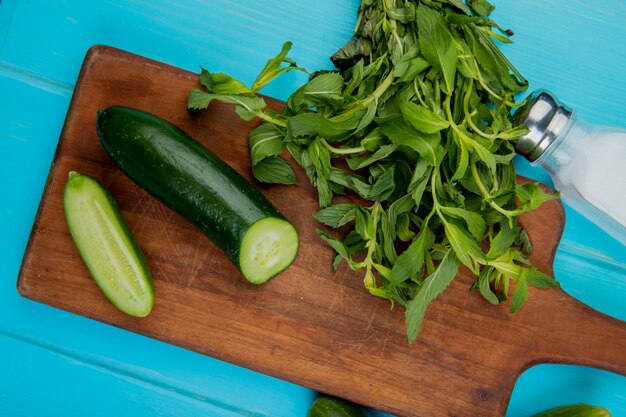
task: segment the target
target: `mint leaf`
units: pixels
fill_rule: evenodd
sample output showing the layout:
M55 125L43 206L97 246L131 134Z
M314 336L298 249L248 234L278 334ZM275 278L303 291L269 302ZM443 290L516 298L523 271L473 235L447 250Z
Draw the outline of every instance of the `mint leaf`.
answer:
M380 128L376 127L365 136L360 142L361 146L366 150L371 152L375 151L386 143L386 139Z
M251 90L254 92L258 92L274 79L283 73L294 70L306 72L303 68L298 67L294 61L287 57L287 54L292 46L292 42L285 42L280 53L273 58L267 61L265 66L252 85ZM283 64L287 64L287 66L282 66Z
M469 7L467 6L463 0L446 0L444 1L458 8L464 12L465 14L470 15L471 11Z
M362 177L353 173L350 173L335 167L331 167L330 180L332 182L348 188L352 190L361 197L366 199L369 194L371 189L371 185L367 183L365 179Z
M322 209L314 216L318 221L333 228L338 228L355 219L355 211L359 206L355 204L347 204L336 204Z
M524 276L528 285L538 288L546 289L549 288L559 288L560 286L559 282L555 279L539 271L535 267L530 269L526 269L523 273Z
M481 214L457 207L441 207L441 211L448 216L462 220L466 223L469 231L476 241L482 241L486 228L486 223Z
M499 260L489 261L489 265L495 268L498 272L502 274L506 277L516 279L520 279L521 276L524 269L510 260L504 259L497 259Z
M424 133L436 133L450 126L450 122L440 116L425 106L421 106L411 102L402 102L400 105L400 110L406 121L410 123L414 128Z
M385 201L389 199L395 190L396 186L396 168L392 164L392 166L385 168L383 172L376 180L372 186L370 192L367 197L369 200L380 201Z
M438 166L441 162L444 156L445 152L441 144L441 138L439 134L428 134L419 132L410 126L399 114L379 121L381 130L394 144L406 146L416 151L432 166Z
M310 136L320 136L326 139L334 139L347 136L352 130L356 128L360 120L360 116L341 121L333 121L318 113L303 113L296 116L291 117L288 122L288 130L291 136L295 137Z
M284 149L284 134L274 125L270 123L264 123L250 132L248 140L252 164L255 165L267 157L279 155Z
M526 134L530 131L529 130L526 126L519 126L500 132L497 136L498 138L504 140L513 140L517 139Z
M434 233L425 224L420 232L415 238L409 246L397 259L392 269L390 280L392 286L397 285L415 275L420 271L424 264L425 253L430 249L435 239Z
M187 107L188 109L197 110L206 109L210 103L215 97L211 94L198 89L194 89L190 91L188 98Z
M480 294L490 303L497 306L500 302L498 298L492 290L490 284L490 278L494 271L495 268L489 267L483 269L480 274L478 280L478 286Z
M478 139L470 141L465 141L464 144L472 153L488 167L492 174L495 174L497 163L496 159L493 153L486 147L482 145ZM466 135L470 136L474 136L469 133L465 130Z
M485 260L485 256L484 254L474 239L460 227L448 221L444 221L445 231L451 245L459 260L472 271L476 273L477 271L477 267L474 262L477 260Z
M442 74L443 82L441 88L447 94L452 94L454 89L457 58L457 53L453 38L444 19L441 14L420 2L417 12L418 40L421 52L425 59Z
M222 73L212 73L201 67L200 79L200 83L207 88L208 92L218 94L244 94L252 92L245 84L226 74Z
M428 304L443 292L450 284L458 273L459 261L453 251L448 251L443 258L433 273L425 279L423 284L419 289L412 300L408 303L405 315L406 319L407 335L409 343L415 341L422 325Z
M365 209L356 209L355 212L355 230L366 242L375 238L375 234L376 226L372 217L369 211Z
M353 270L354 268L354 264L350 257L348 250L344 244L339 240L331 236L326 234L319 230L316 230L317 235L329 244L336 252L340 256L343 261L344 259Z
M515 195L521 202L520 213L533 210L539 207L543 202L557 198L558 198L558 194L552 194L544 193L539 183L529 182L521 186L517 185L515 188Z
M456 181L461 179L465 177L467 170L469 166L469 153L467 147L464 143L459 137L457 132L455 130L453 133L454 143L456 146L457 157L456 162L457 166L455 171L450 181Z
M187 105L188 109L193 109L197 110L202 109L206 109L210 103L214 100L229 104L234 104L236 113L244 120L249 121L256 117L267 106L265 102L261 97L254 96L219 94L208 93L194 88L189 95Z
M272 156L261 160L256 164L252 166L252 171L255 178L260 181L265 183L284 184L297 184L297 179L293 170L285 160L277 156Z
M311 163L316 169L316 176L319 178L330 179L331 160L331 156L329 151L323 144L322 140L318 138L310 144L309 148L306 151Z
M303 94L305 98L305 102L309 103L309 107L321 104L329 105L332 107L336 107L342 103L344 98L342 94L343 78L339 73L325 73L314 78L305 85L303 90Z
M359 157L354 157L347 159L347 163L351 169L356 170L366 167L376 162L386 158L392 154L393 152L397 150L397 145L393 144L383 145L375 152L367 156Z
M528 297L528 285L526 280L524 276L522 276L517 283L510 302L510 313L514 313L518 311L523 305L526 301Z
M482 16L488 16L492 13L495 8L489 1L485 0L467 0L467 4L477 15Z
M488 259L496 259L507 251L515 241L516 237L516 234L513 229L509 227L508 222L503 222L500 229L493 239L491 239L490 244L490 249L486 255Z

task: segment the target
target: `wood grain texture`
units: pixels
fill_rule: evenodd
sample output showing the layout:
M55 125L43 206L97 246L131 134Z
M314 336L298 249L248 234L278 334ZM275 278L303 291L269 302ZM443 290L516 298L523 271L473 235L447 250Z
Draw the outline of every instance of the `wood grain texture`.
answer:
M200 115L190 115L185 108L187 92L197 85L197 75L112 48L97 46L88 53L79 78L18 281L18 292L29 298L318 390L401 416L503 416L515 380L524 369L538 362L582 364L626 374L626 324L586 307L559 290L531 290L530 300L520 312L510 316L506 306L491 307L478 294L468 291L472 279L465 270L429 309L418 342L407 346L402 311L370 296L362 286L361 275L342 267L335 275L330 270L332 251L315 236L317 196L299 170L300 187L256 185L298 229L302 243L296 262L283 274L263 286L250 286L214 244L172 211L146 194L116 169L100 145L95 130L96 110L111 105L126 105L154 113L181 127L251 180L246 134L255 124L240 121L229 106L216 103ZM109 304L89 276L71 240L61 209L62 190L70 169L97 177L116 198L152 269L155 280L156 304L149 318L140 319L126 316ZM564 222L562 207L554 200L522 219L535 249L530 259L542 270L552 274L552 262Z

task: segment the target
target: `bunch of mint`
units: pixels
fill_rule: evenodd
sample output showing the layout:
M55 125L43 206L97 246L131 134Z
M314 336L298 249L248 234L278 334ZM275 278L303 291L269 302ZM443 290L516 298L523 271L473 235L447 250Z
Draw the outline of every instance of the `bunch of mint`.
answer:
M558 283L532 266L526 256L531 249L526 233L517 225L517 217L557 195L544 193L537 183L516 184L514 140L526 132L526 127L512 125L511 112L520 105L513 97L527 88L527 83L497 47L493 40L509 43L510 31L504 30L488 17L494 6L483 0L392 0L362 0L354 37L331 58L338 70L313 72L308 82L292 94L281 112L272 111L257 93L272 80L286 71L305 71L287 56L292 43L287 42L280 53L270 60L250 88L229 75L201 70L200 81L204 88L190 91L188 108L205 109L213 99L235 105L235 111L246 121L259 116L264 122L248 135L254 177L265 183L296 184L296 175L281 155L286 150L304 170L318 192L320 209L315 218L325 225L345 232L340 238L318 230L318 234L336 251L333 268L345 261L351 269L364 271L364 284L370 293L405 308L408 341L413 342L419 333L427 306L453 281L462 263L475 275L474 287L489 303L498 304L510 298L510 312L516 312L528 298L528 285L543 288L557 287ZM333 203L335 195L355 195L361 204ZM509 291L510 282L515 281L515 290Z

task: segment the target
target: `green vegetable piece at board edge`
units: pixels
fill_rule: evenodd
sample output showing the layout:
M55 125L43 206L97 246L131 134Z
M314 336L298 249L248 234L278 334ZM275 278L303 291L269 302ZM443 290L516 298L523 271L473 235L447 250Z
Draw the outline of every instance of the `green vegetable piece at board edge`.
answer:
M107 298L121 311L132 316L145 317L151 312L154 302L154 292L151 274L142 252L122 215L118 206L109 192L95 179L89 176L71 171L63 192L63 205L66 221L71 235L85 264L94 280Z
M573 405L559 407L542 412L531 417L611 417L610 413L606 408L585 404L575 404Z
M364 413L354 404L345 400L334 397L326 396L320 396L314 401L307 414L307 417L366 417Z

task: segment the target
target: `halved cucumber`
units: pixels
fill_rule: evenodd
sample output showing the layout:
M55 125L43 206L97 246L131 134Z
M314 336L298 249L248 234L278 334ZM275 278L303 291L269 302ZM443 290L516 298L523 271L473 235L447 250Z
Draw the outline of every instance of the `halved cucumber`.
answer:
M299 243L297 231L259 191L236 171L182 130L168 122L151 114L127 107L114 106L100 111L97 118L97 131L103 146L117 166L141 187L195 225L224 251L251 284L264 283L288 267L297 255Z
M69 230L81 256L94 280L106 296L118 309L130 315L142 317L149 315L154 303L154 292L151 274L144 257L113 198L103 186L94 178L75 172L70 172L64 189L63 204L65 215Z

